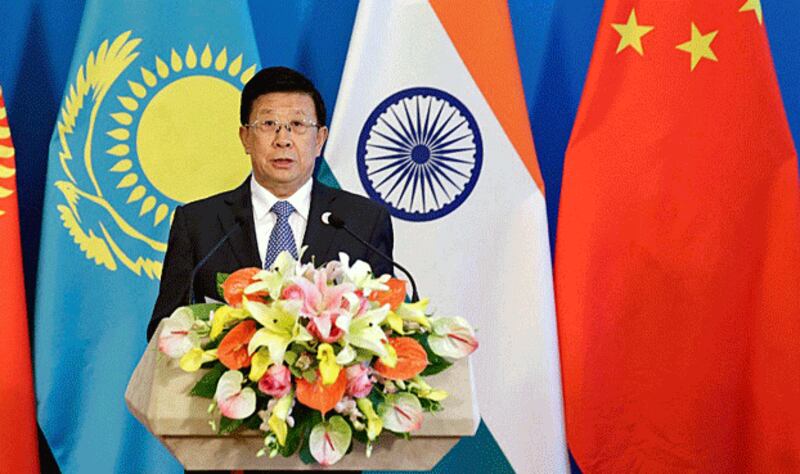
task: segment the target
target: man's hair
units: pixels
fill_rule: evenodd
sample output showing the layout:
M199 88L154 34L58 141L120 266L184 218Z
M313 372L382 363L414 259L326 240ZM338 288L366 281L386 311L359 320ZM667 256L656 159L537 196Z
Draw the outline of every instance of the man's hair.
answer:
M308 94L312 98L315 108L317 122L318 126L326 126L326 109L320 93L309 79L299 72L286 67L279 66L262 69L249 80L244 87L241 96L240 115L241 125L248 124L253 103L262 95L275 92L292 92Z

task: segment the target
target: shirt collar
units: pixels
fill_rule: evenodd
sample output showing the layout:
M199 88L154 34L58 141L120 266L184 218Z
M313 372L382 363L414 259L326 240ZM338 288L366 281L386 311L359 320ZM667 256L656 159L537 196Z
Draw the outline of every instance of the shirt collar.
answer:
M253 212L255 220L261 220L266 217L272 207L277 201L281 200L268 190L262 186L256 181L254 176L251 175L250 184ZM296 213L298 213L303 219L307 220L310 209L311 193L313 183L313 179L309 178L294 194L284 200L288 201L294 208Z

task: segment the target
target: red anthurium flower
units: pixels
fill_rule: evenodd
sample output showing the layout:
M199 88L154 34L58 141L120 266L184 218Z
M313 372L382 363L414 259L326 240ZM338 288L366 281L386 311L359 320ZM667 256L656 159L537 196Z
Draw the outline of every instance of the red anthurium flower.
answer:
M388 303L392 310L396 310L405 299L406 295L406 281L395 278L392 278L385 283L390 289L383 291L374 291L370 293L369 298L370 300L375 301L381 306Z
M405 380L413 378L424 370L428 364L427 354L423 346L414 339L409 337L389 338L389 344L394 348L397 355L397 362L395 367L390 367L384 364L379 360L375 363L374 368L377 373L389 379L396 380Z
M347 385L347 379L344 371L340 371L339 375L336 381L329 385L324 385L320 373L314 383L309 382L303 378L296 378L296 395L299 402L309 407L320 411L323 415L335 407L344 395Z
M235 326L222 340L219 345L217 354L220 361L228 368L232 370L237 370L243 367L248 367L251 362L251 357L248 353L248 344L250 340L257 331L255 321L248 319Z
M222 286L224 299L229 305L237 308L241 307L245 288L254 282L253 277L262 270L256 267L251 267L238 270L229 275ZM268 292L264 290L248 296L252 298L254 296L262 298L268 296Z

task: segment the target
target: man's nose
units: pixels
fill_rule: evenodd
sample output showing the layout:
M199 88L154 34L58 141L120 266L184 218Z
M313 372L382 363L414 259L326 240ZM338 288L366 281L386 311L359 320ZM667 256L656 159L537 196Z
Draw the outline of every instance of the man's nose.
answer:
M287 129L287 125L281 124L275 133L275 137L274 142L276 146L281 147L291 147L292 143L291 138L291 133Z

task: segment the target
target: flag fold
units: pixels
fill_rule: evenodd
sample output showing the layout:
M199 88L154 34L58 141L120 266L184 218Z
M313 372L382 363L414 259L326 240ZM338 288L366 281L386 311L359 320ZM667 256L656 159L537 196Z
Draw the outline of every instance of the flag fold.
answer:
M58 120L51 141L45 196L38 276L35 326L36 386L39 422L62 472L181 472L178 463L127 411L123 397L127 382L145 346L145 332L156 295L170 223L176 206L237 186L248 176L250 165L237 136L239 97L244 83L257 71L258 54L246 2L131 2L94 0L87 2Z
M792 472L800 470L800 355L796 341L800 339L800 195L796 153L781 100L759 2L674 2L606 1L585 86L565 159L555 263L556 288L569 446L579 466L587 472L646 471Z
M481 416L514 469L520 472L565 472L566 462L552 280L544 196L525 106L508 11L491 2L444 2L406 1L387 6L377 2L362 2L359 7L325 154L326 160L343 189L363 194L385 205L393 217L396 259L412 270L423 294L431 297L436 314L464 316L477 328L481 346L472 357Z

